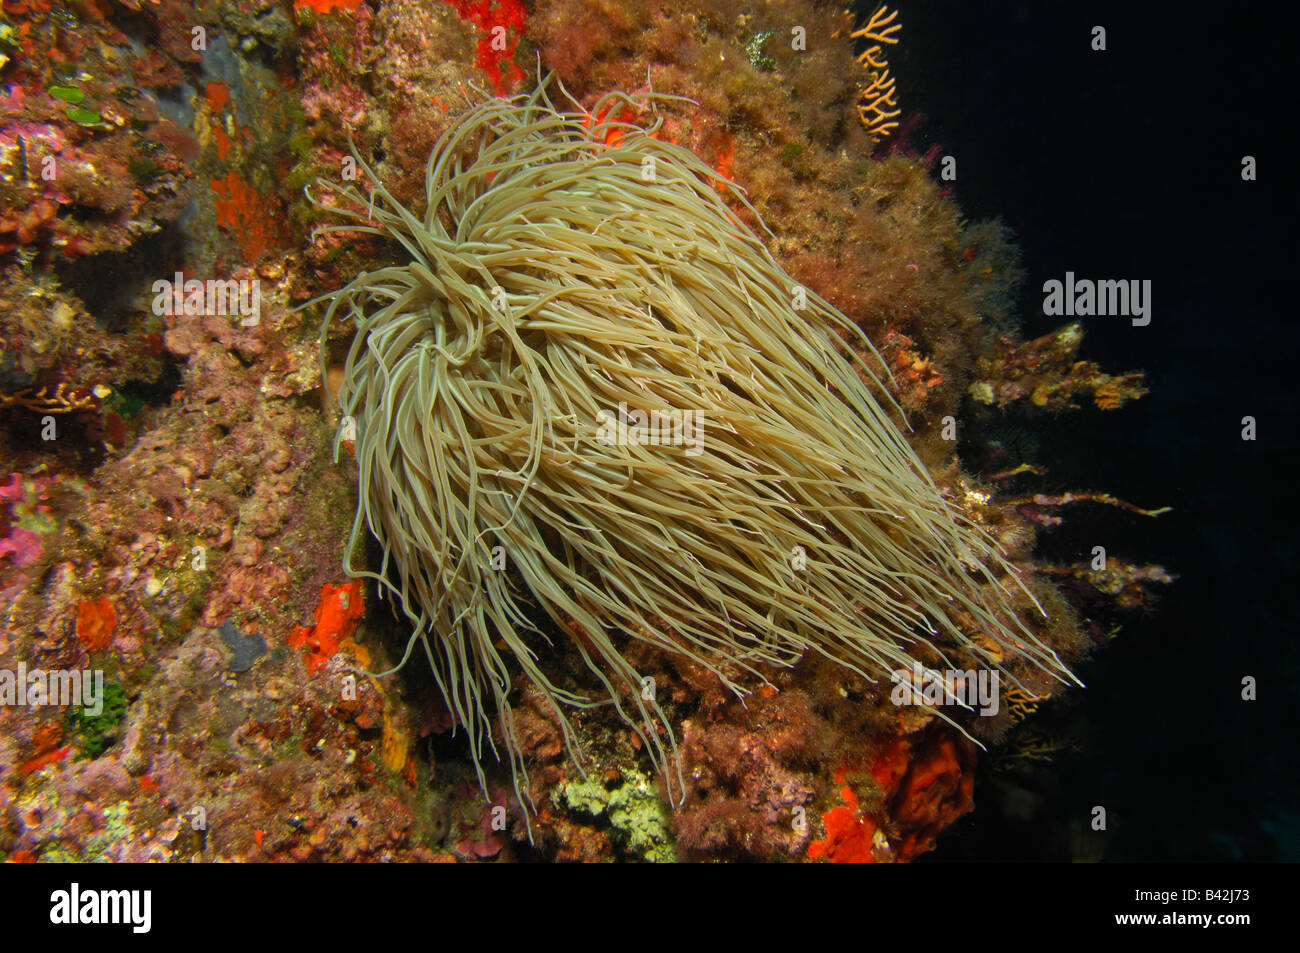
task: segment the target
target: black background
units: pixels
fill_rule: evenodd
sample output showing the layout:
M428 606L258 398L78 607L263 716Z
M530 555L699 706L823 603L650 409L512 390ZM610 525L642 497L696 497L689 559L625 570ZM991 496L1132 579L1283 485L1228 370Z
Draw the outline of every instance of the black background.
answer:
M1049 472L1033 489L1107 491L1144 507L1173 506L1175 511L1154 521L1100 507L1071 507L1045 544L1050 556L1083 560L1094 544L1127 561L1160 563L1179 576L1151 614L1133 616L1118 639L1079 671L1089 689L1043 709L1043 724L1080 747L1012 794L995 778L981 777L976 807L926 860L1294 860L1300 857L1300 809L1297 805L1294 589L1296 557L1295 393L1298 194L1291 131L1296 118L1295 31L1271 6L1091 3L931 4L902 6L902 44L889 52L904 110L926 113L913 142L957 157L956 199L970 219L1001 217L1016 231L1029 275L1020 301L1025 338L1040 336L1070 319L1042 316L1042 282L1074 270L1078 277L1152 280L1152 324L1136 329L1124 318L1086 318L1082 356L1112 373L1144 369L1152 394L1121 409L1025 419L1036 458ZM1081 845L1077 829L1096 804L1108 809L1108 835ZM1240 701L1241 678L1258 679L1259 701ZM1241 181L1244 155L1257 158L1257 181ZM1246 414L1259 422L1256 442L1240 439ZM1106 52L1091 50L1092 27L1106 27Z

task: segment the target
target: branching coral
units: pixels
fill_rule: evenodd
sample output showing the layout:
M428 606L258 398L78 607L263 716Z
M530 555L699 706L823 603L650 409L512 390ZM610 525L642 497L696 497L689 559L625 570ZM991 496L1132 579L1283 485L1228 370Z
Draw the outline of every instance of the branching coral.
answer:
M99 401L95 394L68 385L64 383L58 383L52 391L47 387L29 388L17 394L11 395L0 394L0 406L18 405L38 413L73 413L84 410L92 410L98 407Z
M887 6L882 5L874 12L866 25L851 34L853 38L866 40L873 43L858 57L858 61L868 72L868 85L861 90L858 108L860 120L873 139L885 138L899 125L897 118L902 112L897 108L895 81L891 75L881 44L893 45L899 42L896 34L903 26L896 22L898 11L889 12Z
M616 644L622 634L689 657L741 692L729 673L739 668L765 681L764 665L790 665L811 650L871 677L958 649L997 665L976 634L1064 680L1069 672L1015 615L1006 586L1020 582L989 540L946 503L872 391L874 350L842 313L792 281L714 189L718 174L694 155L621 117L656 105L653 97L610 94L588 112L564 113L552 106L543 85L531 95L474 104L446 132L428 159L424 215L406 210L359 160L373 186L337 185L317 203L352 219L329 229L382 235L401 246L403 263L374 268L326 297L323 336L340 316L356 325L338 397L359 467L360 499L343 565L350 575L371 577L398 599L415 627L402 662L420 645L468 741L484 791L483 755L497 749L489 712L494 708L518 792L527 780L510 698L515 670L540 690L557 715L571 754L577 742L561 706L615 705L660 767L674 743L659 704ZM526 601L568 633L606 697L593 699L554 684L537 653L539 617ZM644 415L662 411L699 421L647 437ZM367 531L380 542L384 560L375 572L355 565Z

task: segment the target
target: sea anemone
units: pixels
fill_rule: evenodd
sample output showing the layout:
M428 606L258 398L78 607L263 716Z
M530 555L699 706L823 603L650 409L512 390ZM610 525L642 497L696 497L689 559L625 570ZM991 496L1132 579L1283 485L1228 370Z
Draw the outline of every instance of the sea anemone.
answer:
M742 194L697 157L623 117L659 106L656 95L609 94L588 111L559 112L541 84L533 94L472 104L437 142L426 168L426 210L418 217L395 200L358 156L369 185L339 183L313 202L350 218L329 229L378 234L401 245L400 262L366 271L327 296L321 340L340 316L356 324L337 397L359 469L359 502L343 561L348 575L369 577L397 598L414 627L400 665L419 644L460 726L484 788L483 755L504 748L518 794L529 790L510 702L516 672L536 686L555 709L570 753L582 765L564 706L614 705L662 769L676 743L653 693L619 649L633 638L692 658L740 694L742 669L766 682L765 672L818 652L871 679L910 667L919 645L946 661L953 649L1001 669L1018 656L1061 679L1072 678L1054 653L1035 638L1012 606L1034 601L988 537L945 501L874 393L886 394L866 362L880 359L855 326L825 301L797 286L714 188L725 187L752 213ZM567 638L603 687L595 698L555 685L538 658L544 616ZM379 542L383 560L373 572L359 567L367 531Z

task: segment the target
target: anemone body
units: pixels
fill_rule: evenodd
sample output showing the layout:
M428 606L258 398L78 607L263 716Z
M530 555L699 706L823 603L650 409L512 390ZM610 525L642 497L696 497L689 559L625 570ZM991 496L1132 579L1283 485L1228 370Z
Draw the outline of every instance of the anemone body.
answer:
M822 653L873 680L911 665L918 645L945 655L956 647L994 665L1017 653L1060 678L1070 675L1014 614L1008 589L1020 583L986 537L947 504L874 393L886 394L856 351L879 358L849 319L790 279L719 194L717 175L690 152L654 137L656 129L608 118L656 104L618 93L586 112L562 113L541 92L472 105L438 142L426 167L426 207L420 217L394 200L367 168L371 187L335 186L332 207L353 219L335 228L379 234L400 244L399 262L367 272L328 296L323 333L339 318L355 323L339 396L340 411L354 423L360 499L343 565L350 575L371 577L397 598L414 628L403 663L419 645L468 740L481 782L484 754L503 748L519 791L528 787L509 701L519 672L556 706L571 754L576 743L564 709L613 703L661 766L673 745L653 693L618 648L630 637L691 657L740 692L739 672L759 678L812 652ZM602 688L587 697L553 684L536 656L539 612L569 636ZM384 556L376 570L356 566L366 532L377 538Z

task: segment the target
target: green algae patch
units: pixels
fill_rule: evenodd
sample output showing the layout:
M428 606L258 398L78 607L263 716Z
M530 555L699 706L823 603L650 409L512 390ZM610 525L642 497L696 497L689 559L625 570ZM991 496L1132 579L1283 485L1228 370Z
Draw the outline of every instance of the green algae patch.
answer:
M97 715L88 715L84 708L73 707L67 715L67 731L77 738L78 760L92 760L97 758L116 742L121 733L127 706L127 693L121 684L106 683L103 690L102 711Z
M74 105L80 104L84 97L83 91L75 87L58 85L51 85L47 90L48 94L52 97Z

